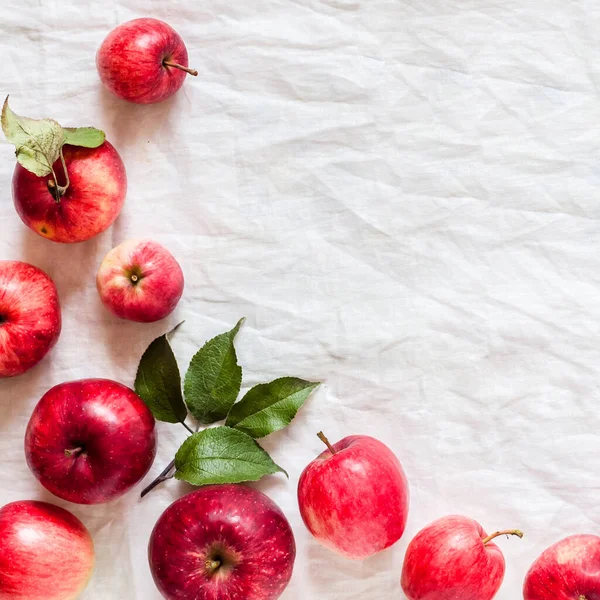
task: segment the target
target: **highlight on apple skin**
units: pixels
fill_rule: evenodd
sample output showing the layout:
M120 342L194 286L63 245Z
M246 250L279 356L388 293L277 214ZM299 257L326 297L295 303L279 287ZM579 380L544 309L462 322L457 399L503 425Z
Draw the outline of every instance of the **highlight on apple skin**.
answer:
M182 295L184 287L184 276L179 264L169 251L157 242L142 239L126 241L109 252L103 260L98 272L96 280L98 292L105 307L118 317L138 322L152 322L165 318L174 311Z
M0 379L19 375L29 370L41 361L56 343L61 331L61 311L56 287L50 277L38 268L28 263L17 261L0 261Z
M0 599L5 600L74 600L86 587L93 572L95 559L92 539L84 525L71 513L57 506L37 501L18 501L6 505L0 509Z
M332 446L323 435L318 435L330 447L307 466L300 478L298 489L298 498L301 515L309 531L325 546L350 559L364 559L395 544L404 533L409 509L409 489L407 479L399 460L387 446L372 437L359 435L346 437Z
M156 453L155 420L147 406L134 392L122 384L106 379L88 379L59 384L48 391L37 404L27 427L25 438L26 460L33 474L44 487L59 498L78 504L99 504L119 498L140 482L152 466Z
M169 600L275 600L280 597L291 579L296 552L294 537L288 521L277 505L265 495L255 489L240 485L225 484L206 486L179 499L168 508L159 519L152 533L149 545L149 562L154 580L163 597Z
M12 184L14 205L21 219L28 227L46 239L63 243L73 243L85 241L101 233L110 227L119 215L125 201L127 184L125 168L117 150L106 140L100 147L92 148L64 145L63 152L70 183L63 195L59 194L52 175L39 177L17 163L15 167ZM58 177L66 175L60 160L53 165Z
M600 596L600 537L593 535L574 535L560 541L544 551L540 557L533 564L526 576L523 592L523 600L598 600Z
M96 64L101 80L108 89L117 96L129 102L147 104L164 101L177 92L183 84L187 74L197 76L197 71L189 68L187 49L182 39L176 31L165 22L152 18L138 18L122 24L110 32L98 50Z
M454 600L461 598L472 600L492 600L496 595L503 581L505 572L505 559L500 549L492 540L502 535L524 536L519 530L497 532L488 536L479 523L472 519L463 516L451 515L435 521L420 531L410 543L405 556L401 579L402 588L408 600Z

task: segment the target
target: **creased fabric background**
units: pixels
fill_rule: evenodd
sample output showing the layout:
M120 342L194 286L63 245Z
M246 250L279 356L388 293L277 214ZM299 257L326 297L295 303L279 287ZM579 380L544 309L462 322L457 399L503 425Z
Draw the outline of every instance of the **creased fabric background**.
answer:
M399 579L406 544L421 527L444 514L461 513L478 519L486 529L522 527L527 538L498 541L507 559L507 575L498 600L518 599L527 567L547 545L569 534L600 531L598 404L600 309L600 168L600 4L591 0L428 0L208 0L0 1L0 89L17 113L35 117L51 116L66 126L93 125L104 128L126 164L129 182L127 203L115 227L87 244L64 246L47 242L21 225L11 202L12 146L0 144L0 258L26 260L46 270L55 279L63 305L64 331L51 357L25 376L0 382L0 503L31 498L54 500L38 486L23 460L23 434L33 407L47 388L66 380L100 375L132 385L137 362L151 340L181 320L186 320L173 342L182 370L201 343L247 316L237 342L246 387L287 374L325 382L289 429L264 441L291 478L271 477L257 485L281 505L293 525L299 549L295 574L284 600L403 599ZM352 433L372 434L394 448L411 481L412 507L406 535L394 548L362 563L348 562L321 548L302 527L295 496L299 472L323 448L314 434L322 428L333 441ZM95 68L95 52L108 31L121 22L141 15L166 19L186 40L192 65L201 73L168 102L152 106L128 105L102 89ZM158 600L145 558L153 523L167 506L191 487L171 482L140 502L136 492L104 507L67 506L91 529L97 546L98 568L84 600ZM95 271L107 250L130 237L150 237L166 245L179 259L187 276L185 296L172 318L150 326L118 321L102 308L94 286ZM182 427L160 425L160 451L148 481L162 470L186 435Z

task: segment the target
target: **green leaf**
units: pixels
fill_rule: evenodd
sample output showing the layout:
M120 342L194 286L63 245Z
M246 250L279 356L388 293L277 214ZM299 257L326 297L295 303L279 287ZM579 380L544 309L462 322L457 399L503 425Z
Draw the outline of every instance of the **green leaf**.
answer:
M82 127L78 128L63 128L64 138L64 143L88 148L94 148L98 147L104 143L106 137L104 132L98 129L91 127Z
M175 478L198 486L211 484L238 483L246 481L256 481L269 474L280 472L287 473L273 461L266 451L252 438L244 433L224 426L206 429L189 437L183 444L177 453L175 459L176 472Z
M260 384L249 390L242 400L233 406L227 418L226 425L246 433L254 438L260 438L282 429L288 426L308 397L320 384L306 381L298 378L284 377L265 384Z
M16 146L16 160L25 168L40 177L46 176L52 172L52 166L59 159L61 149L64 143L64 133L62 127L55 121L51 119L36 120L19 116L10 109L7 96L2 109L1 122L3 131L8 141Z
M173 423L184 422L187 416L187 411L183 399L181 387L181 377L174 354L165 333L153 341L142 356L136 375L135 388L136 393L142 398L157 420Z
M211 424L225 418L236 400L240 390L242 377L242 370L237 361L237 357L234 345L234 339L245 319L241 319L231 331L217 336L206 343L196 354L192 359L185 377L184 390L187 406L196 419L203 424Z

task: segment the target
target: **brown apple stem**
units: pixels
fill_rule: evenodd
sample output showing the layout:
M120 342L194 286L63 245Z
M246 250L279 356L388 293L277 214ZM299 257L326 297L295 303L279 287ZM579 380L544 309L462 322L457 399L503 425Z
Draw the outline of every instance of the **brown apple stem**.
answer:
M323 432L318 432L317 436L327 447L332 454L336 454L335 450Z
M173 62L164 59L163 64L164 66L176 68L186 72L187 73L193 76L197 76L198 75L198 71Z
M62 196L64 196L67 190L70 185L70 181L66 164L63 153L62 146L60 149L60 157L63 170L65 178L65 185L61 185L58 183L58 179L54 170L51 166L51 168L54 179L49 180L47 186L51 194L54 198L57 203L60 203Z
M148 494L156 487L165 481L173 478L174 474L169 475L169 474L175 466L175 461L174 458L158 477L143 490L141 494L141 498L143 498Z
M491 541L496 538L504 535L508 536L512 535L521 538L525 537L524 536L523 532L519 530L506 530L502 531L498 531L488 536L482 540L483 545L487 545Z

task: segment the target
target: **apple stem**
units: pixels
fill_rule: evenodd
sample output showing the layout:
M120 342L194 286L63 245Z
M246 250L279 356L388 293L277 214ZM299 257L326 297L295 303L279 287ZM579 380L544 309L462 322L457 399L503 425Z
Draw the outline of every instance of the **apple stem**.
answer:
M158 477L143 490L141 494L141 498L144 498L148 494L156 487L165 481L173 478L173 474L169 475L170 471L175 467L175 461L174 458Z
M337 453L323 432L318 432L317 436L327 447L328 448L332 455Z
M58 182L58 179L54 170L51 166L51 168L54 179L48 181L48 188L50 192L54 198L56 203L60 203L61 196L64 196L67 190L70 185L70 181L66 164L63 153L62 146L60 149L60 157L63 170L65 178L65 185L61 186Z
M488 536L482 540L484 546L497 537L505 535L508 536L512 535L521 538L525 537L524 536L523 532L519 530L506 530L502 531L498 531Z
M193 76L197 76L198 75L198 71L173 62L167 60L163 60L163 65L167 67L171 67L179 69Z

